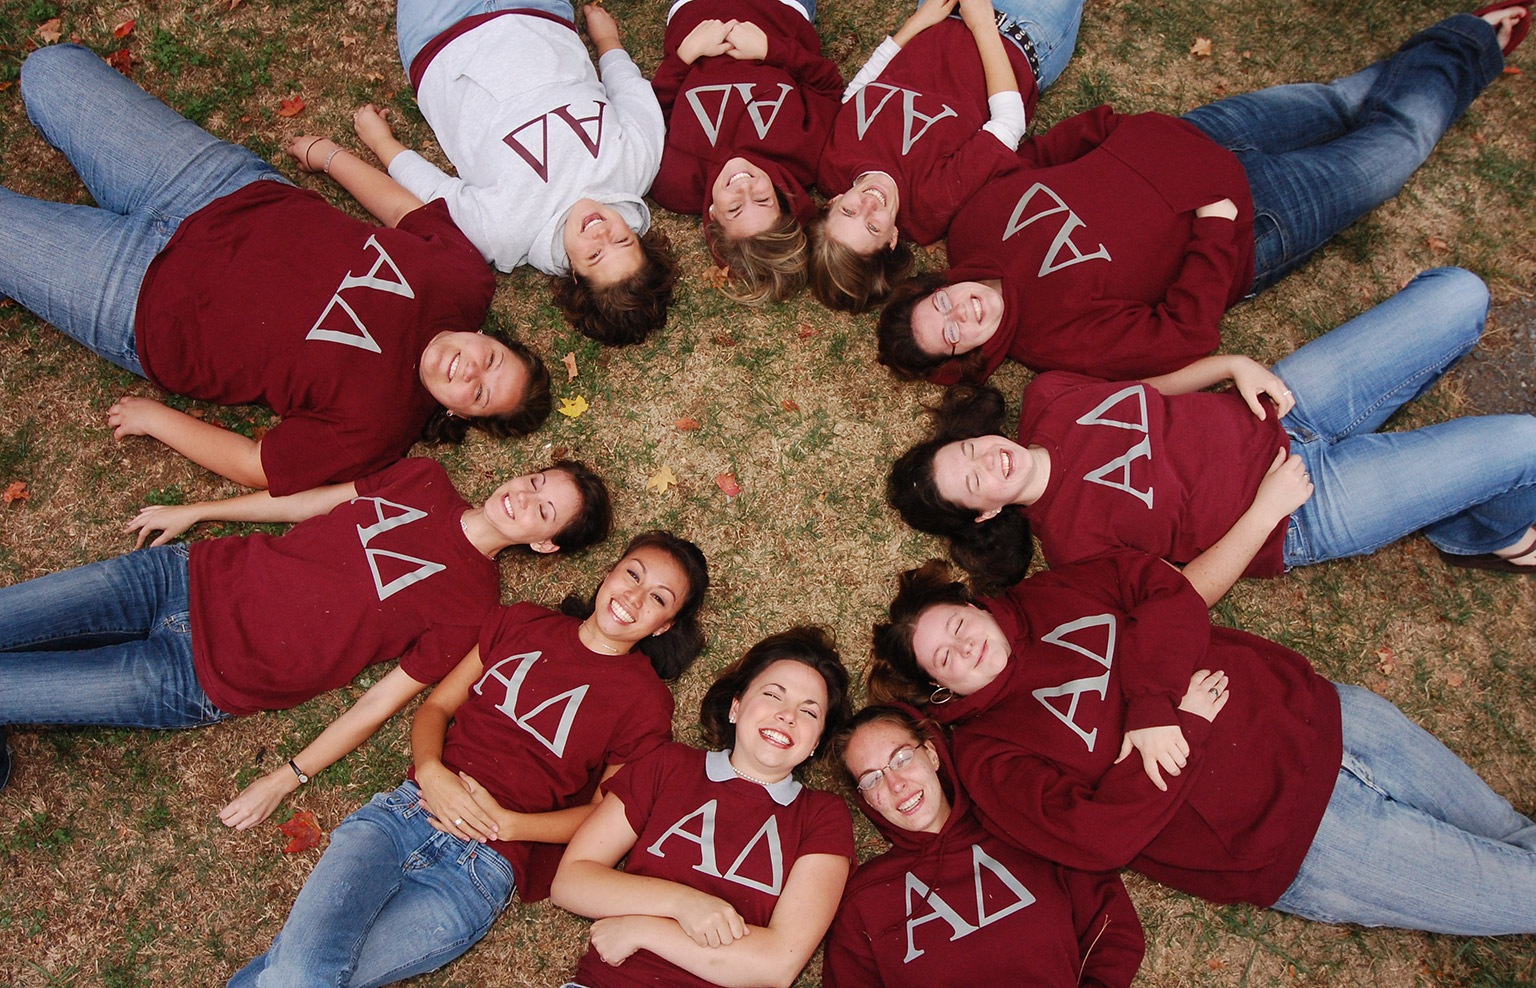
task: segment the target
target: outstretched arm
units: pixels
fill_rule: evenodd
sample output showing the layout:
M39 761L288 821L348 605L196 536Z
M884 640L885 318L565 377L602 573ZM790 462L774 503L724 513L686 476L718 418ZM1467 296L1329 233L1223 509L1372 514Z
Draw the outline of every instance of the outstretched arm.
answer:
M152 532L160 532L150 545L162 545L203 521L291 523L327 513L338 505L356 497L356 484L347 483L322 486L292 495L277 497L264 490L223 500L197 502L187 505L146 505L125 528L126 532L138 532L136 548L142 547Z
M428 685L412 678L396 666L291 760L301 771L312 777L353 751L376 732L388 720ZM249 829L266 819L285 797L301 784L292 767L286 762L250 785L220 811L220 818L223 823L238 830Z
M251 439L173 409L155 399L124 395L108 410L108 422L116 439L134 435L147 436L158 440L199 465L243 486L265 489L269 484L260 457L260 441Z
M340 184L381 223L394 228L409 213L421 207L423 203L387 174L362 160L330 139L304 134L290 144L288 152L305 172L323 171ZM381 145L396 144L383 111L369 103L355 112L354 125L360 131L381 128L384 135L378 138Z

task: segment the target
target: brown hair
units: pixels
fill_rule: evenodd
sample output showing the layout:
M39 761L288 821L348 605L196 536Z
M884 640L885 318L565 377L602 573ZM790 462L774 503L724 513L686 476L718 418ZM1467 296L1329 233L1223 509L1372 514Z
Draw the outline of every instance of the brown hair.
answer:
M753 236L731 238L714 218L706 213L704 219L704 233L716 261L730 272L731 280L721 287L722 293L737 301L755 305L768 301L784 301L800 291L806 283L809 260L808 239L804 229L789 208L783 192L775 189L781 211L778 218L765 230Z
M918 620L931 607L943 604L970 605L975 600L962 582L954 580L948 564L939 560L930 560L920 567L901 573L897 593L889 606L888 621L873 626L873 659L866 676L867 692L871 699L881 703L904 702L920 705L927 702L935 687L931 677L919 664L913 648L913 637Z
M843 724L841 728L827 739L825 756L834 766L838 774L851 790L857 791L857 780L846 764L846 751L853 737L863 726L879 723L889 724L906 732L920 745L927 742L938 743L942 731L932 721L917 715L913 709L905 705L877 704L865 707Z
M584 335L606 345L623 346L641 343L652 333L665 325L677 276L677 263L666 236L656 228L639 238L642 255L642 265L633 275L608 285L599 286L575 273L551 278L554 302L570 323Z
M894 287L909 276L913 263L913 252L904 240L893 247L882 248L871 255L862 255L827 236L825 230L828 213L824 208L809 224L808 232L810 243L809 283L813 294L822 304L834 310L861 313L882 301Z
M942 274L930 272L897 286L891 293L880 315L877 327L877 353L879 362L892 370L898 377L909 380L926 378L939 367L952 362L958 365L961 381L979 383L982 378L986 359L981 346L957 357L930 354L919 347L914 336L912 315L917 305L934 292L949 285L948 279Z
M817 746L810 757L817 758L828 740L849 716L851 707L848 697L849 676L830 634L819 626L797 626L765 638L750 648L742 657L722 671L708 690L701 704L700 721L707 743L720 748L734 747L736 726L730 722L729 713L732 702L741 697L754 679L767 667L783 659L799 662L818 672L826 685L828 700Z
M493 438L502 439L530 434L541 426L552 410L551 381L547 367L541 357L521 342L509 339L498 331L487 329L482 332L508 348L516 359L523 363L527 376L527 386L522 400L516 408L500 415L476 416L456 416L444 408L438 408L424 426L421 438L427 442L445 442L457 444L463 441L470 427L481 429Z

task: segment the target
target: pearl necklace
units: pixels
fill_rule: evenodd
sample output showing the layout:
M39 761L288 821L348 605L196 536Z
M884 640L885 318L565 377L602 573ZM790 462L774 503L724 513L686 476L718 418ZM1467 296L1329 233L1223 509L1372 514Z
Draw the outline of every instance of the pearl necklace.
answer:
M732 763L733 772L741 779L766 787L773 784L754 777L743 772Z

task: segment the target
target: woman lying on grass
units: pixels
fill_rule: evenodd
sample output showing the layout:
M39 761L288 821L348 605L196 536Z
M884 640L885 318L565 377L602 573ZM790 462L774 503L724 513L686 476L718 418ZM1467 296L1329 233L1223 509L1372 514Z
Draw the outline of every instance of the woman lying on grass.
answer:
M957 213L948 239L950 271L917 279L895 293L880 317L878 359L900 375L944 383L984 381L1009 356L1036 370L1064 369L1115 380L1171 372L1216 349L1225 310L1297 269L1330 238L1397 193L1478 94L1497 76L1530 15L1521 2L1479 16L1456 15L1410 38L1393 56L1329 84L1284 85L1225 99L1175 118L1160 114L1118 115L1105 106L1065 120L1020 148L1020 164Z
M896 33L879 46L849 86L819 167L817 184L832 197L811 228L811 287L818 300L831 308L859 312L879 303L910 270L912 254L906 238L925 245L943 239L958 208L995 176L1017 164L1015 154L1040 92L1052 83L1072 57L1082 13L1083 0L997 0L960 0L956 19L957 0L925 0Z
M830 752L858 792L861 809L893 847L858 867L845 893L827 943L822 972L822 988L987 988L994 985L1032 985L1044 988L1128 988L1140 964L1146 943L1135 909L1117 874L1086 872L1060 867L987 833L973 812L966 791L954 781L954 765L942 732L906 704L866 707L832 738Z
M592 919L591 944L574 977L588 988L666 984L683 987L792 985L827 931L854 857L850 816L845 804L832 794L804 788L792 774L848 716L846 670L825 631L800 626L762 640L719 675L702 702L700 718L707 741L718 749L706 752L679 744L664 746L605 782L604 802L575 835L561 862L551 895L557 904Z
M374 473L400 458L417 439L460 441L470 424L502 437L535 430L550 412L549 378L541 359L525 348L478 332L492 296L493 280L441 202L425 206L396 183L327 142L307 135L289 149L306 171L326 170L386 226L358 222L311 191L300 190L245 148L217 140L134 85L86 48L65 44L36 50L21 69L21 88L29 116L45 138L69 158L98 207L35 200L0 187L0 293L15 299L98 354L172 393L224 404L262 402L283 418L259 440L243 437L146 398L124 397L107 414L116 436L150 435L225 478L283 496Z
M823 56L814 24L815 0L684 0L668 10L664 57L651 83L667 119L666 149L650 195L664 207L683 214L704 214L704 233L715 259L732 274L723 291L743 302L783 301L804 286L808 254L804 225L817 213L808 191L839 104L843 81L835 64Z
M576 28L570 0L402 0L396 6L400 54L422 112L458 176L450 176L398 141L383 114L367 106L357 116L357 134L401 184L424 200L443 198L451 215L487 261L503 272L527 263L554 278L555 301L575 328L599 342L615 345L639 343L665 323L677 266L661 233L648 231L651 214L641 198L657 175L665 134L663 116L653 91L622 46L616 20L599 5L583 7L586 30L598 53L598 73Z
M243 829L261 822L289 792L361 744L418 693L450 672L468 649L499 595L498 552L523 544L536 552L574 551L605 538L611 518L607 493L600 479L581 464L567 460L502 484L478 509L464 502L438 461L417 457L357 481L283 497L260 492L224 501L147 508L127 527L143 541L158 529L152 547L0 589L0 725L53 724L185 729L264 710L286 709L351 681L367 665L399 658L399 663L301 752L247 788L220 813L225 824ZM163 544L198 521L297 522L289 532ZM0 785L10 777L9 745L0 764Z
M950 538L954 558L985 586L1011 586L1028 571L1034 534L1053 568L1119 548L1139 549L1177 564L1209 605L1220 599L1239 577L1276 577L1293 567L1370 552L1422 529L1449 565L1536 574L1536 416L1512 415L1466 417L1410 431L1378 431L1403 405L1422 394L1477 344L1487 315L1488 290L1474 274L1444 267L1421 274L1396 296L1297 350L1270 370L1241 355L1204 357L1182 370L1141 381L1111 383L1058 371L1037 376L1026 389L1016 442L1002 436L1004 401L993 388L954 388L935 413L935 434L897 459L890 474L887 497L911 526ZM1200 390L1229 379L1236 386L1215 395Z
M593 811L599 782L671 738L673 699L664 682L686 671L704 645L696 618L709 582L705 559L694 543L655 530L634 538L588 602L573 597L560 614L526 602L494 611L479 631L479 640L416 713L412 735L414 767L399 788L376 797L338 826L272 946L229 980L230 987L290 988L295 985L378 986L436 969L464 953L484 935L516 891L526 902L542 898L554 864L549 845L563 844Z
M1219 903L1246 902L1321 921L1479 936L1536 932L1536 823L1516 811L1455 755L1386 700L1363 688L1328 682L1301 655L1256 636L1210 625L1205 604L1177 572L1155 557L1122 552L1034 575L998 598L975 600L937 561L903 575L886 624L876 626L871 695L921 703L929 715L952 728L957 776L986 828L1001 839L1071 868L1099 871L1129 867L1180 891Z

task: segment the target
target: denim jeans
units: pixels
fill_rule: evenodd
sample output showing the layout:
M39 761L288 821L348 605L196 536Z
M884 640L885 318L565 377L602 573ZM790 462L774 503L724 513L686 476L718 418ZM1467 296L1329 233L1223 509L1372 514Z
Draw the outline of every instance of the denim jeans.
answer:
M228 982L229 988L303 988L309 986L360 988L382 985L436 969L461 955L483 937L516 890L511 867L501 855L479 843L464 841L431 828L415 783L406 781L391 793L381 793L332 831L330 844L299 894L283 928L268 951L252 961Z
M1255 273L1252 292L1262 291L1299 266L1331 237L1397 193L1467 106L1501 71L1504 63L1492 28L1479 18L1461 13L1411 37L1394 55L1357 73L1328 84L1285 85L1236 96L1191 111L1183 117L1236 154L1247 175L1254 203Z
M193 665L187 545L176 544L142 550L0 589L0 724L39 723L168 729L200 726L229 717L210 702L197 678Z
M993 7L1024 27L1035 47L1039 60L1039 88L1042 92L1050 87L1065 69L1075 51L1085 0L992 0Z
M1342 708L1344 752L1336 786L1316 836L1295 880L1273 908L1323 922L1397 927L1461 935L1491 935L1536 932L1536 823L1518 812L1437 739L1407 719L1392 703L1363 688L1336 684Z
M510 9L529 9L540 10L574 23L574 6L571 0L400 0L397 4L397 42L402 64L409 76L410 67L416 56L430 41L468 17Z
M1397 295L1303 347L1273 367L1297 402L1284 421L1294 453L1301 456L1316 486L1312 498L1293 513L1283 548L1287 567L1369 552L1421 529L1438 547L1455 554L1480 554L1516 544L1536 518L1536 417L1521 415L1467 417L1407 432L1377 432L1396 410L1428 389L1444 372L1477 344L1487 312L1489 292L1477 276L1459 268L1440 268L1419 275Z
M144 374L135 347L135 313L144 274L184 218L214 200L258 179L287 180L244 147L219 141L133 84L87 48L59 44L32 52L21 68L21 90L28 115L46 140L64 153L99 206L72 205L34 199L0 188L0 294L9 296L104 358L134 373Z

